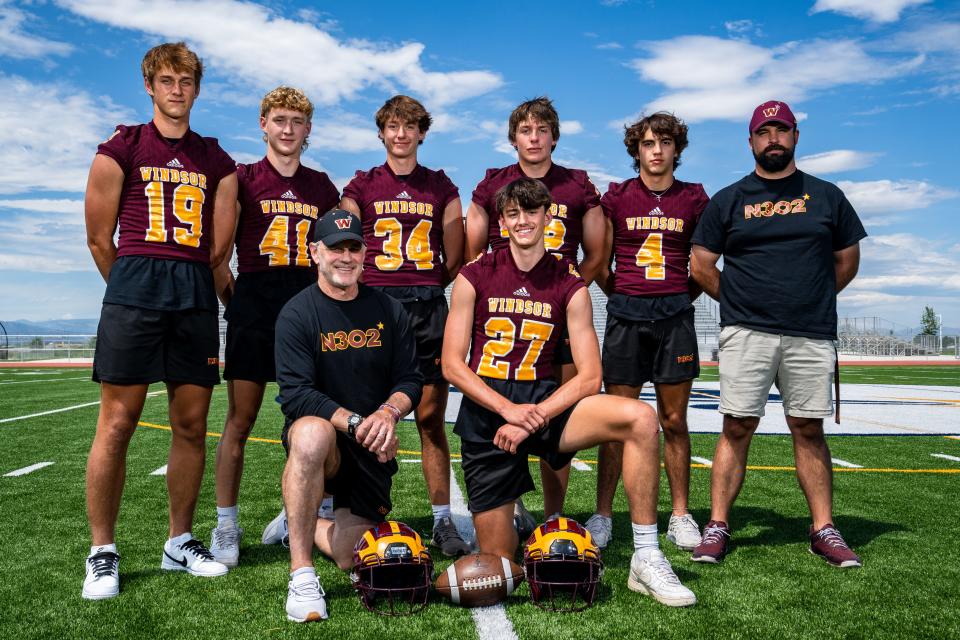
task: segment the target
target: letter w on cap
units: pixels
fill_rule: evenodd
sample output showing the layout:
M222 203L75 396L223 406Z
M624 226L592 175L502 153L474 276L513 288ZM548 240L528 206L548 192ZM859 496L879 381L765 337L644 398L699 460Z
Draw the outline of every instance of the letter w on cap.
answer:
M338 218L334 220L338 228L342 230L350 228L352 221L347 216L343 218Z
M764 109L763 112L764 116L769 118L774 117L777 115L780 109L780 105L776 104L775 106L769 107Z

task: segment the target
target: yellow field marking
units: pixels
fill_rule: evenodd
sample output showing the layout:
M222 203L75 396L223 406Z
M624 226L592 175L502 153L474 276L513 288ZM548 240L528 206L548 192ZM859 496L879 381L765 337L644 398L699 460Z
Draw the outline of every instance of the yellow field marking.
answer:
M960 469L905 469L883 468L850 468L834 467L834 472L858 472L919 474L923 473L936 474L960 474ZM748 465L747 470L782 471L796 472L796 467L784 466ZM171 426L151 423L140 421L137 425L150 428L171 431ZM247 440L272 444L281 444L280 440L251 437ZM417 456L421 456L423 452L412 450L398 450L398 454ZM691 468L698 469L710 469L711 467L701 464L690 464ZM591 464L597 464L596 460L577 458L580 462ZM207 432L208 437L222 437L222 433L212 432ZM450 453L451 458L462 459L460 454ZM530 455L528 459L531 463L540 460ZM944 436L948 438L960 439L956 436ZM665 465L661 464L661 468Z
M960 406L960 399L927 398L896 397L888 397L884 400L922 401L944 403L950 405Z
M953 436L947 435L949 436L943 436L948 439L960 440L960 436Z

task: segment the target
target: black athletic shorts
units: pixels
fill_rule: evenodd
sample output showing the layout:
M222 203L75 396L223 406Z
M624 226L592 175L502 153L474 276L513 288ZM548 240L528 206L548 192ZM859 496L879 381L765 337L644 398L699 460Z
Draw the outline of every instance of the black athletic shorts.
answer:
M355 515L376 522L384 521L392 508L391 494L392 476L398 472L398 464L395 459L385 463L380 463L375 455L341 431L336 432L336 441L340 456L340 464L336 475L325 480L324 492L334 497L334 509L347 508ZM288 434L291 423L287 423L282 432L281 440L285 449L289 448Z
M240 274L237 279L232 298L224 316L228 320L223 377L228 380L237 379L264 383L276 380L274 345L276 319L287 301L306 287L316 284L317 275L314 269L278 269Z
M505 451L493 445L493 436L504 423L502 417L463 396L454 430L461 438L462 465L468 497L468 509L474 513L486 511L514 501L525 493L535 489L529 468L528 456L533 455L541 458L556 470L570 463L577 452L565 453L558 451L561 436L575 404L550 420L547 427L530 436L519 446L516 455ZM490 387L513 402L520 404L540 402L557 388L557 382L550 380L527 382L494 380L482 378Z
M104 303L99 321L92 377L94 381L115 384L140 384L158 382L185 383L209 387L219 384L219 341L217 312L198 309L174 311L161 311L132 306Z
M569 333L568 329L565 325L555 350L555 355L554 362L555 366L559 368L560 366L574 363L572 352L570 345Z
M603 377L605 385L616 384L640 386L647 382L671 384L694 379L699 375L699 355L694 320L695 309L691 308L674 316L660 320L648 321L631 321L608 314L602 356Z
M420 371L424 377L424 384L445 384L440 363L444 330L448 314L448 306L445 297L441 296L432 299L401 302L410 319L416 344L418 364Z

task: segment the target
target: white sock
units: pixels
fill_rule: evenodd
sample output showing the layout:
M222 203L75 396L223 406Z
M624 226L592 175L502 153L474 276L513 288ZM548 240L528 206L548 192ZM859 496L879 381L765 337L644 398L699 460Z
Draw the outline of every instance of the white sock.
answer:
M643 525L632 523L634 546L635 551L659 549L659 547L656 523L648 525Z
M434 518L434 525L438 524L441 519L451 517L451 513L450 504L444 505L431 505Z
M170 538L168 541L171 547L176 547L192 539L193 538L192 533L188 531L173 538Z
M115 543L111 543L105 545L91 546L91 550L88 558L98 553L105 552L110 552L117 553L117 548Z
M315 568L312 566L307 566L296 570L290 574L291 580L296 583L302 583L316 578Z
M229 520L236 523L238 519L238 505L227 507L217 507L218 527L222 526Z

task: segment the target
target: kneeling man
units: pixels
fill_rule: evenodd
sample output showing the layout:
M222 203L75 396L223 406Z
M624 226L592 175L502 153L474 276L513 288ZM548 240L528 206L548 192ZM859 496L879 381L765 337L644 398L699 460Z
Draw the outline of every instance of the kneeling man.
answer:
M583 281L571 262L547 255L543 241L544 228L550 221L551 193L540 181L523 177L503 187L496 196L502 226L509 233L509 245L482 256L464 267L455 281L441 359L445 378L465 394L454 431L462 438L463 471L480 550L512 558L519 543L513 524L513 501L534 488L528 465L528 455L536 455L557 470L570 462L577 451L608 442L623 443L623 478L630 508L635 547L627 586L672 607L696 604L695 595L680 583L658 546L656 515L659 475L659 438L656 414L650 406L635 399L600 395L601 365L598 342L592 324L592 305ZM552 369L557 342L566 327L577 375L558 387Z
M281 484L288 522L291 570L286 609L289 620L302 622L327 618L325 595L316 576L312 558L313 543L342 569L351 568L354 545L366 530L385 519L391 508L392 476L397 472L395 423L418 403L424 381L417 367L416 348L408 317L399 302L358 282L365 252L360 220L348 212L335 209L324 216L316 226L311 254L319 269L318 285L306 288L287 303L277 320L275 354L281 407L286 420L282 439L289 453ZM335 521L316 518L325 491L334 496Z

